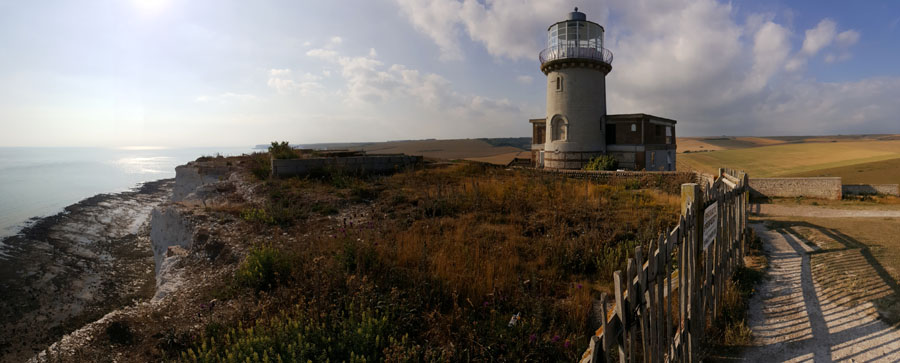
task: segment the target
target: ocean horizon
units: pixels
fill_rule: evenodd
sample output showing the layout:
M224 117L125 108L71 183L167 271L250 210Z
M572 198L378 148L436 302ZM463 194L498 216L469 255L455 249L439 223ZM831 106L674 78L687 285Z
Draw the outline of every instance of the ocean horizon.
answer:
M16 234L31 221L59 213L66 207L97 194L123 192L137 187L146 182L175 177L175 167L204 156L219 155L230 156L259 151L249 147L164 148L151 147L113 148L78 147L0 147L0 239ZM4 247L0 244L0 256Z

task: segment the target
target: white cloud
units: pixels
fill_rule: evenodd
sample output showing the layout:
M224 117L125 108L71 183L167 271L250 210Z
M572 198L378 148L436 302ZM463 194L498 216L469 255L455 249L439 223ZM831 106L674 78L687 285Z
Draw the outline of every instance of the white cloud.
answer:
M540 34L548 25L557 21L571 5L565 0L496 0L484 2L476 0L395 0L415 28L429 36L441 50L441 60L462 60L463 56L459 39L464 33L470 39L482 45L493 56L514 59L531 58L544 44Z
M802 47L802 52L809 56L813 56L822 49L831 44L836 35L836 23L832 20L826 18L819 22L819 24L814 28L806 31Z
M334 36L329 39L330 46L331 45L338 45L342 43L343 41L344 40L340 37L338 36Z
M215 103L224 104L240 102L240 103L247 102L256 101L259 99L257 96L250 94L242 94L230 92L226 92L218 95L202 95L195 98L195 102L200 103Z
M861 36L859 32L854 30L849 30L842 32L837 35L836 40L837 44L842 47L847 47L856 44L859 40Z
M519 108L507 99L493 99L476 95L460 93L454 90L450 81L438 74L422 72L400 64L386 65L376 58L377 52L372 48L366 56L344 56L336 54L327 58L341 68L340 72L347 84L342 92L346 97L345 101L351 105L370 104L379 104L394 101L411 102L439 112L451 112L457 115L478 115L498 111L520 113ZM310 56L321 58L321 52L311 52Z
M316 48L306 52L306 55L312 57L328 61L334 60L337 56L337 51L331 50Z
M526 75L520 75L516 77L516 81L521 84L530 84L532 83L534 79L532 76Z
M324 87L317 81L322 78L307 72L298 80L293 77L293 72L289 69L271 69L269 72L269 78L266 85L274 89L280 94L290 94L298 91L302 95L308 95Z

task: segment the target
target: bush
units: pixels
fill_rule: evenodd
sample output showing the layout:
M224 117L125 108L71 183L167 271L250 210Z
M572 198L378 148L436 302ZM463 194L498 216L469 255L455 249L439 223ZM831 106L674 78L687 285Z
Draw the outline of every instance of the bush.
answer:
M294 159L298 157L298 155L295 150L291 147L287 141L283 141L279 143L273 141L268 149L271 156L275 159Z
M238 284L244 286L252 288L258 292L272 290L290 277L291 269L291 265L287 258L280 251L268 246L265 246L252 249L245 261L239 266L235 273L235 278Z
M602 155L591 159L583 168L583 170L592 171L596 171L600 170L607 171L615 171L618 167L618 161L613 157L609 155Z
M271 173L271 165L269 156L265 153L255 153L251 155L250 165L250 169L251 173L259 179L264 180L268 178Z
M130 328L126 322L120 321L115 321L110 324L106 329L106 333L111 343L121 345L130 345L133 341L133 334Z

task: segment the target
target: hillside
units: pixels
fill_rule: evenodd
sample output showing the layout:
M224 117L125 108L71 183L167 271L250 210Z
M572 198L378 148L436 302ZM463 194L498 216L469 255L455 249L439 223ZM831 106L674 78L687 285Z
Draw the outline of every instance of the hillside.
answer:
M473 163L456 163L384 176L354 177L340 172L319 177L255 180L249 170L265 164L265 153L251 156L211 159L180 168L174 189L190 191L183 200L158 207L151 222L151 241L160 252L157 298L110 314L74 333L47 351L46 361L140 361L416 361L573 361L583 353L593 328L591 302L600 292L612 292L611 276L637 244L648 242L677 222L681 176L622 185L607 185ZM520 316L511 326L510 316Z
M745 170L752 175L758 177L799 176L846 176L858 170L864 170L872 176L876 176L881 180L892 180L881 173L893 171L897 164L886 161L900 158L900 141L880 139L848 139L820 138L799 140L774 145L696 153L680 154L677 161L679 170L697 170L712 173L719 167L727 167ZM862 169L852 169L859 164L871 164ZM856 178L861 181L874 182L865 178Z

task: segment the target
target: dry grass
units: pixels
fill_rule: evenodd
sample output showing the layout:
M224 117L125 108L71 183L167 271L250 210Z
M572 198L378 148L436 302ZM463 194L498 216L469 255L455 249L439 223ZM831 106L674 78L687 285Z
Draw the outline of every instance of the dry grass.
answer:
M311 327L307 336L317 339L358 339L343 319L366 321L371 315L386 321L378 326L379 339L395 342L384 350L365 348L368 359L381 359L397 355L419 360L573 360L583 352L594 327L590 325L592 301L603 291L610 292L611 270L620 269L633 246L650 241L657 233L673 227L678 214L679 196L652 189L633 189L520 171L509 171L480 164L466 163L445 168L410 171L386 177L359 178L331 177L318 180L290 179L269 181L266 187L271 198L284 208L302 210L291 214L296 220L275 226L259 221L258 232L275 237L267 243L286 254L292 268L291 277L261 296L267 307L218 319L215 323L230 327L239 322L260 328L231 333L233 338L275 341L297 324ZM327 201L341 212L335 216L323 216L305 211L312 200ZM256 292L239 290L232 300L257 299ZM373 309L358 309L336 314L363 300ZM253 352L251 347L223 347L219 351ZM337 361L351 356L349 351L327 353ZM223 336L204 336L207 346ZM510 317L518 313L521 319L510 328Z

